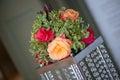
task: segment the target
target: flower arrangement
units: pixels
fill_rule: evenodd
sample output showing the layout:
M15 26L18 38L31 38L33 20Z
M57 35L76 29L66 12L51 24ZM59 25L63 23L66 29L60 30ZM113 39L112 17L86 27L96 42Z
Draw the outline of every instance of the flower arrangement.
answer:
M59 9L58 11L54 10L46 9L45 7L45 11L37 14L37 19L34 21L33 26L32 34L30 44L30 51L35 58L37 63L41 64L43 66L50 64L63 59L69 56L74 55L73 50L74 50L77 54L78 50L83 50L87 45L91 44L94 40L94 32L89 26L89 24L85 23L81 16L80 17L79 12L72 9L67 9L63 7L64 8Z

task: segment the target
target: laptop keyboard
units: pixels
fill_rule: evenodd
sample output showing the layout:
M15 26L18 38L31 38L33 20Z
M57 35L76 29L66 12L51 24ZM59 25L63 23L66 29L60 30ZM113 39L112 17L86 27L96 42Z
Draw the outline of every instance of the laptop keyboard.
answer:
M101 37L100 37L90 46L89 46L84 50L78 54L73 58L74 62L75 63L70 64L69 66L63 67L62 68L49 71L45 72L41 74L40 75L41 79L39 80L120 80L119 72L116 67L111 58L111 55L107 50ZM62 65L62 64L63 63L59 64ZM54 65L53 67L55 67Z
M100 45L88 55L82 60L77 64L79 68L87 80L120 80L120 79L117 72L115 67L109 55L109 54L103 44Z

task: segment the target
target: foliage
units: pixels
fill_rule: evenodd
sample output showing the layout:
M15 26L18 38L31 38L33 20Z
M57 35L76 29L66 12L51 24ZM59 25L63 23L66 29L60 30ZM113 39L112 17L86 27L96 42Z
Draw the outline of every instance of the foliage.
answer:
M89 36L89 32L86 30L89 28L89 24L86 24L82 18L82 17L77 18L79 19L73 20L72 21L68 19L65 21L61 20L59 17L60 13L64 10L65 10L65 8L61 8L61 9L57 11L55 10L51 10L53 11L49 12L49 16L50 20L47 19L46 16L47 18L47 13L45 12L41 13L43 14L38 14L36 15L36 19L33 24L33 28L32 33L30 44L30 51L34 57L36 54L40 54L40 57L38 59L42 61L44 61L45 59L46 62L51 61L53 62L53 60L48 57L47 47L49 42L43 43L45 42L39 42L35 37L35 35L37 32L41 27L45 27L46 29L50 29L54 32L55 36L59 36L63 34L65 34L66 38L70 39L72 42L71 49L73 49L77 52L79 48L81 50L85 48L85 43L81 41L84 38Z

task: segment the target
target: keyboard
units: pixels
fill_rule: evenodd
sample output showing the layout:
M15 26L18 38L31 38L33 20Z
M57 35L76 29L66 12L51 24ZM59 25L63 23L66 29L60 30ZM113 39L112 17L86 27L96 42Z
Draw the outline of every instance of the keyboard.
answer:
M73 63L70 64L70 65L62 67L57 69L53 68L52 70L46 71L44 73L40 73L40 77L41 79L39 80L120 80L119 71L114 63L112 59L111 54L107 49L104 43L104 39L103 41L102 37L98 37L92 44L83 50L75 56L72 58L73 62ZM63 63L59 64L62 65L62 64ZM55 67L57 66L52 66Z

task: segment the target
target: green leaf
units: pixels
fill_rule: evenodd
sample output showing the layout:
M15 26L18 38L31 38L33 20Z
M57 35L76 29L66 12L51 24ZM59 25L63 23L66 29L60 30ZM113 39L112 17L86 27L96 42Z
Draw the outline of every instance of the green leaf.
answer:
M85 48L85 44L82 42L78 42L79 47L81 50Z
M88 32L87 31L84 35L86 39L88 37L90 33Z

